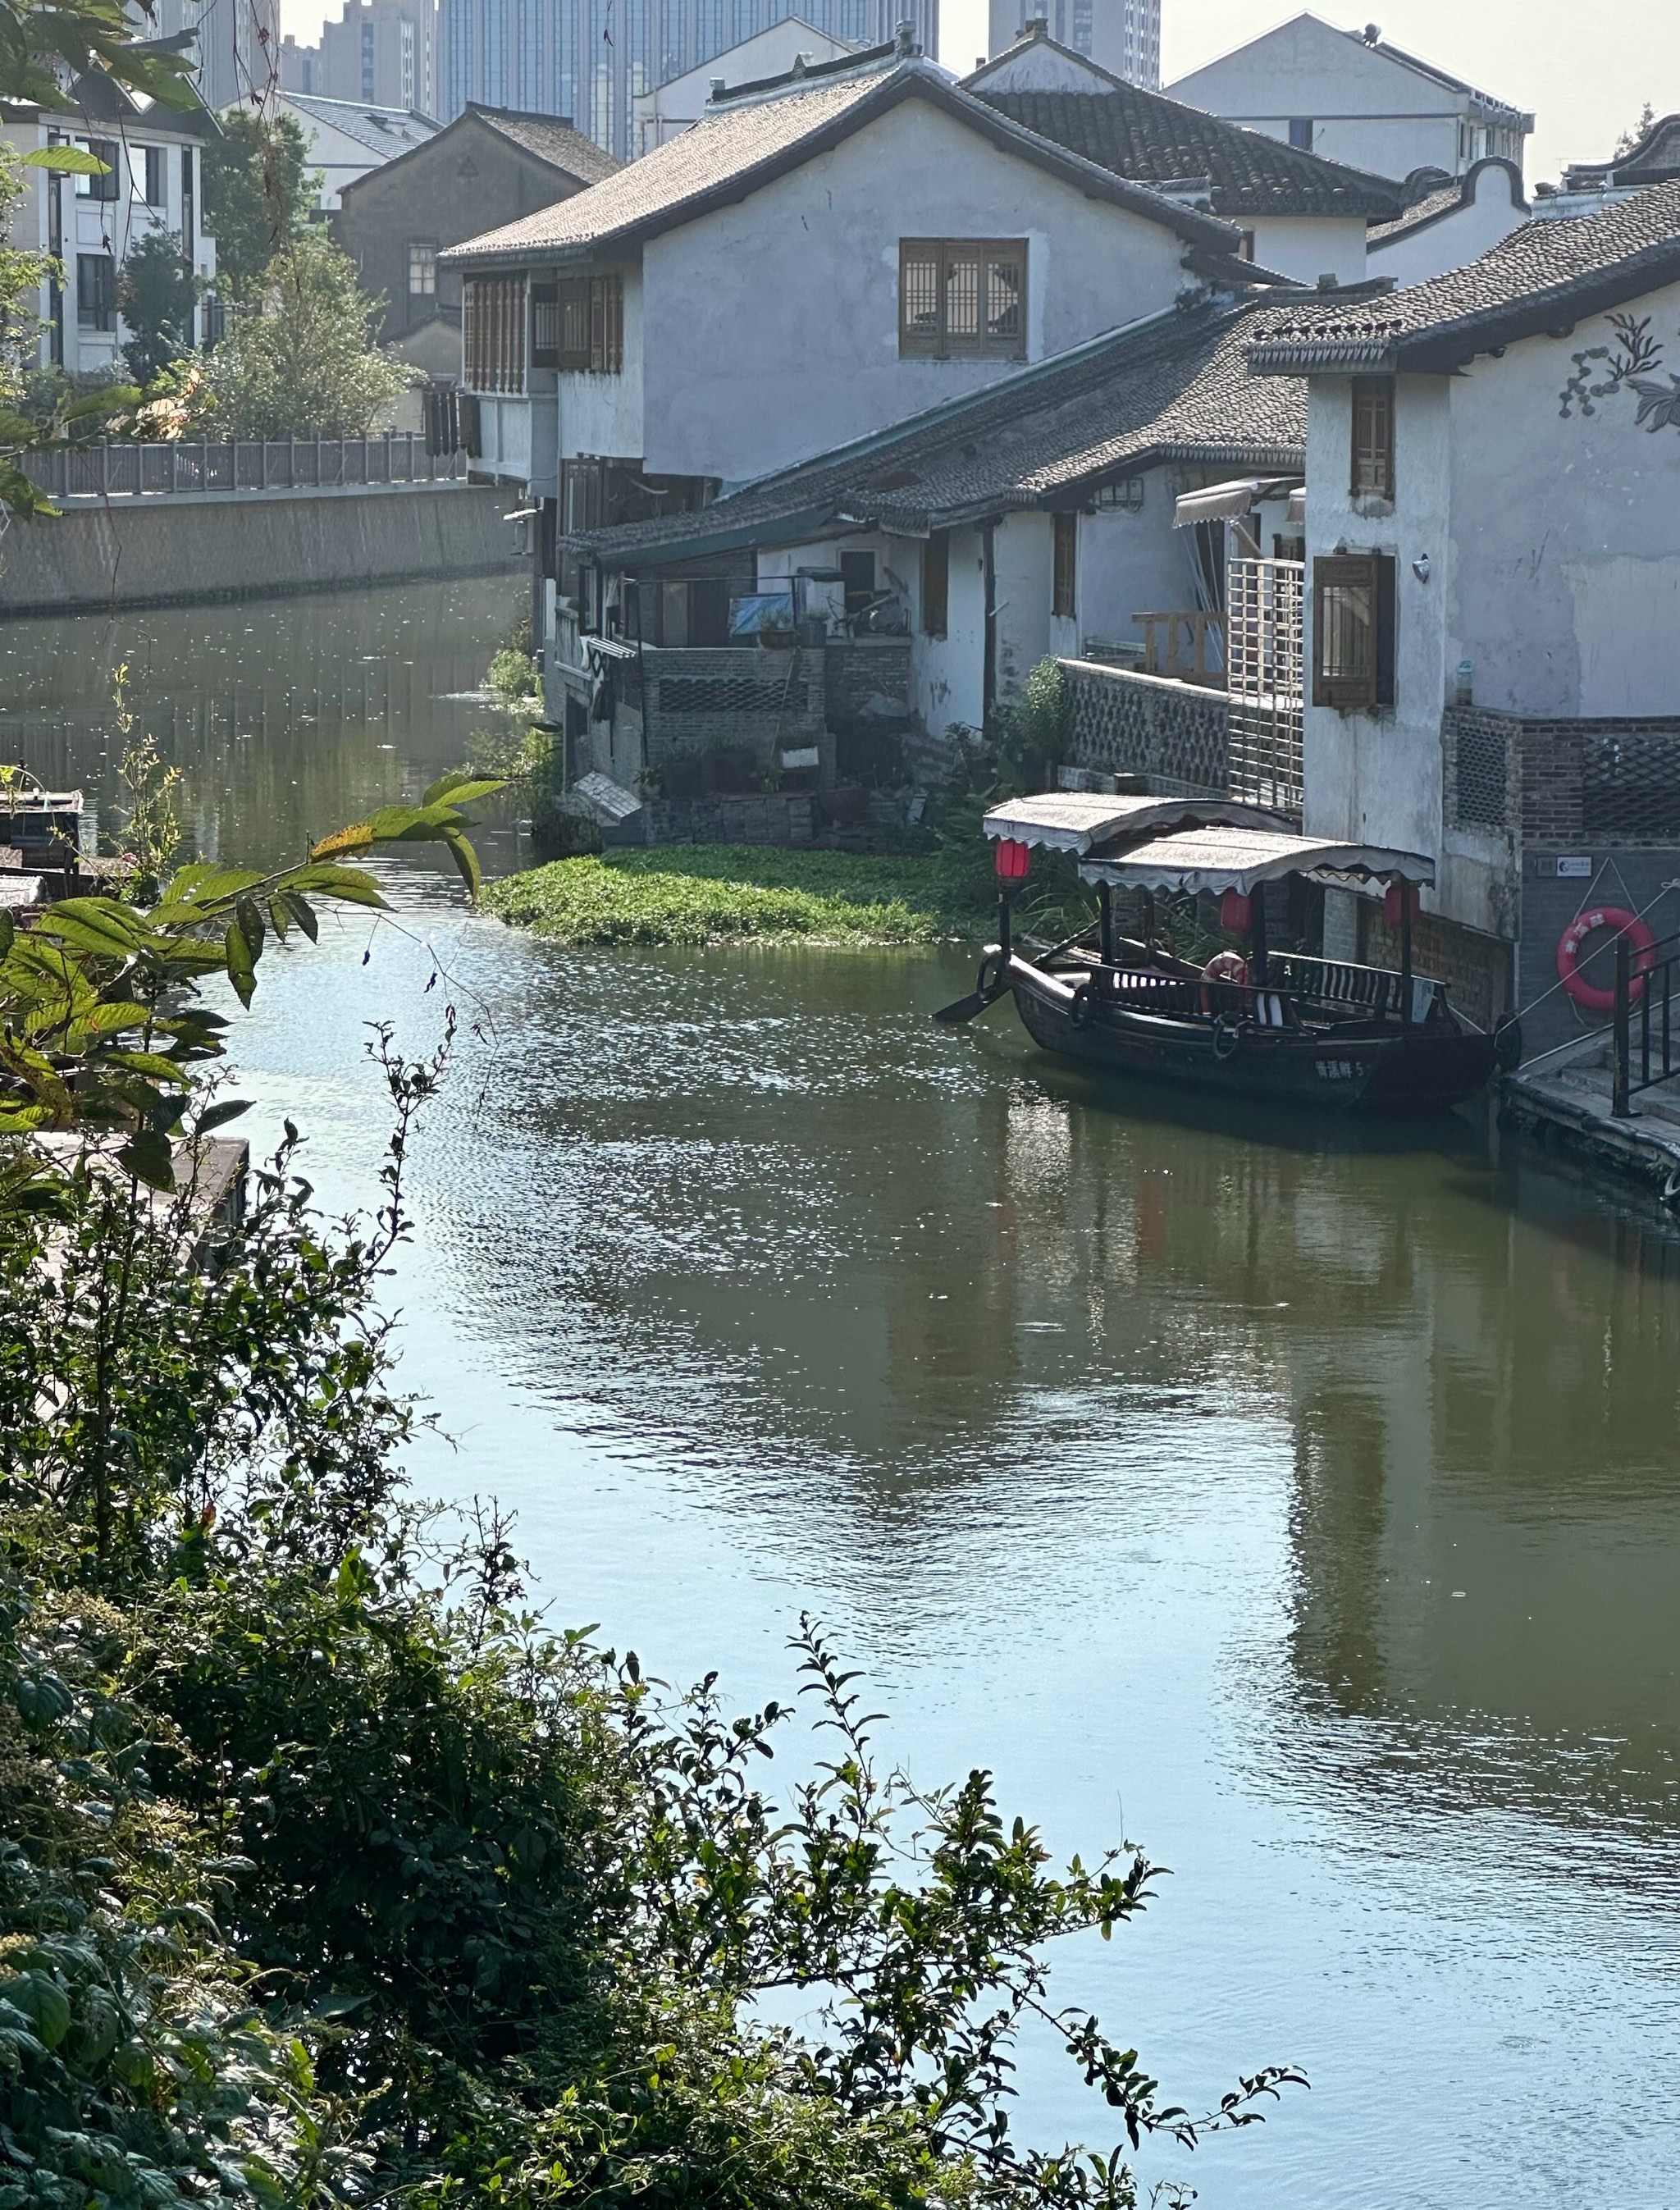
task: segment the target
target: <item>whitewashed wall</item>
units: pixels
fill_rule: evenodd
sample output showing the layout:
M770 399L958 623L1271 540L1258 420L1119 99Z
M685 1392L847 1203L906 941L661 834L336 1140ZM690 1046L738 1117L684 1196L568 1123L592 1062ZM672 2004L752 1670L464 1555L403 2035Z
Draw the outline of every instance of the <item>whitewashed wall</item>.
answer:
M624 289L623 371L614 375L565 371L558 377L559 449L561 458L600 456L634 459L643 456L644 447L644 302L643 272L638 260L617 264Z
M1475 260L1529 219L1519 174L1503 160L1490 160L1478 164L1465 178L1465 202L1392 240L1371 239L1365 251L1369 275L1391 277L1399 287L1423 281Z
M908 100L867 129L746 200L649 242L644 254L644 443L640 449L652 471L716 475L736 484L774 471L993 382L1018 365L1006 360L900 360L897 347L898 242L902 236L1022 237L1029 240L1028 357L1036 359L1169 305L1184 287L1183 243L1171 229L1095 198L994 147L925 101Z
M1680 285L1638 301L1630 310L1662 354L1612 391L1562 408L1572 378L1607 382L1612 362L1574 356L1626 343L1605 317L1582 321L1568 337L1526 339L1451 377L1401 377L1397 411L1396 499L1392 509L1348 497L1351 386L1345 378L1314 378L1309 423L1308 559L1340 549L1384 551L1396 557L1399 596L1397 704L1372 716L1306 709L1306 825L1430 853L1442 862L1438 909L1478 928L1499 927L1500 854L1490 840L1443 830L1440 725L1461 662L1469 661L1477 705L1541 719L1667 716L1680 712ZM1419 581L1412 563L1428 555L1429 582Z
M1242 219L1243 226L1254 230L1255 261L1261 266L1307 284L1314 284L1321 275L1333 275L1339 284L1361 282L1368 271L1365 218L1260 216Z
M1397 179L1422 166L1434 166L1456 175L1468 164L1459 158L1459 119L1467 98L1395 63L1311 15L1302 15L1169 85L1169 96L1284 140L1292 118L1312 118L1315 124L1313 149L1326 158Z

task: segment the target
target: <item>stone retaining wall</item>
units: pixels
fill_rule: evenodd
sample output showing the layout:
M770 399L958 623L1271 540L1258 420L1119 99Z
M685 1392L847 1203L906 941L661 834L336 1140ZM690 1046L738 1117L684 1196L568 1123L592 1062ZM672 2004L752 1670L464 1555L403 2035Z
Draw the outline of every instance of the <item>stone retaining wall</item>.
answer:
M275 493L255 498L135 498L67 509L59 517L13 522L0 545L0 614L69 613L358 588L372 584L529 570L529 559L517 554L515 531L504 522L506 492L463 484Z

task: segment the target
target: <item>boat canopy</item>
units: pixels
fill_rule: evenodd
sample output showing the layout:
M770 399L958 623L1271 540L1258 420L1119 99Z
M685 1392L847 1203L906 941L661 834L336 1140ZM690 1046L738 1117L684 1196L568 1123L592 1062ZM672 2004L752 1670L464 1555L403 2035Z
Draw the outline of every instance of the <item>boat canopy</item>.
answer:
M1134 845L1141 839L1213 824L1262 830L1285 827L1278 816L1258 806L1225 800L1054 791L1009 801L987 812L982 824L988 837L1085 855L1111 843Z
M1372 846L1323 840L1269 828L1210 826L1159 837L1117 854L1095 854L1081 858L1081 879L1109 887L1187 893L1236 891L1247 894L1260 885L1298 873L1329 882L1375 879L1429 885L1435 881L1435 862L1426 855Z

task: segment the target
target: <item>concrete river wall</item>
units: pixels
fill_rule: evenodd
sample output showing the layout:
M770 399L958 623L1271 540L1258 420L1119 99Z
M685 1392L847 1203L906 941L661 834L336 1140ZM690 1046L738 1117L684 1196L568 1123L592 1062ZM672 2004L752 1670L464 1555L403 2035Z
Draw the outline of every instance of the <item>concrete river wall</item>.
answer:
M67 502L59 517L12 522L0 542L0 614L55 613L346 589L384 583L516 571L529 564L506 521L507 492L461 482L80 499Z

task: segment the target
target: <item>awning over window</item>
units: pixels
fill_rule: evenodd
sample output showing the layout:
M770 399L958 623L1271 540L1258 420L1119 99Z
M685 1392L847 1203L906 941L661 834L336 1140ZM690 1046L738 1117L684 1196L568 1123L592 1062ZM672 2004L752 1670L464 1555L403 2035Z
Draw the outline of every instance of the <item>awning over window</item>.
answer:
M1293 497L1296 488L1287 479L1247 478L1223 483L1179 495L1175 505L1175 527L1187 527L1198 522L1239 518L1250 513L1258 504ZM1294 519L1292 503L1290 519Z

